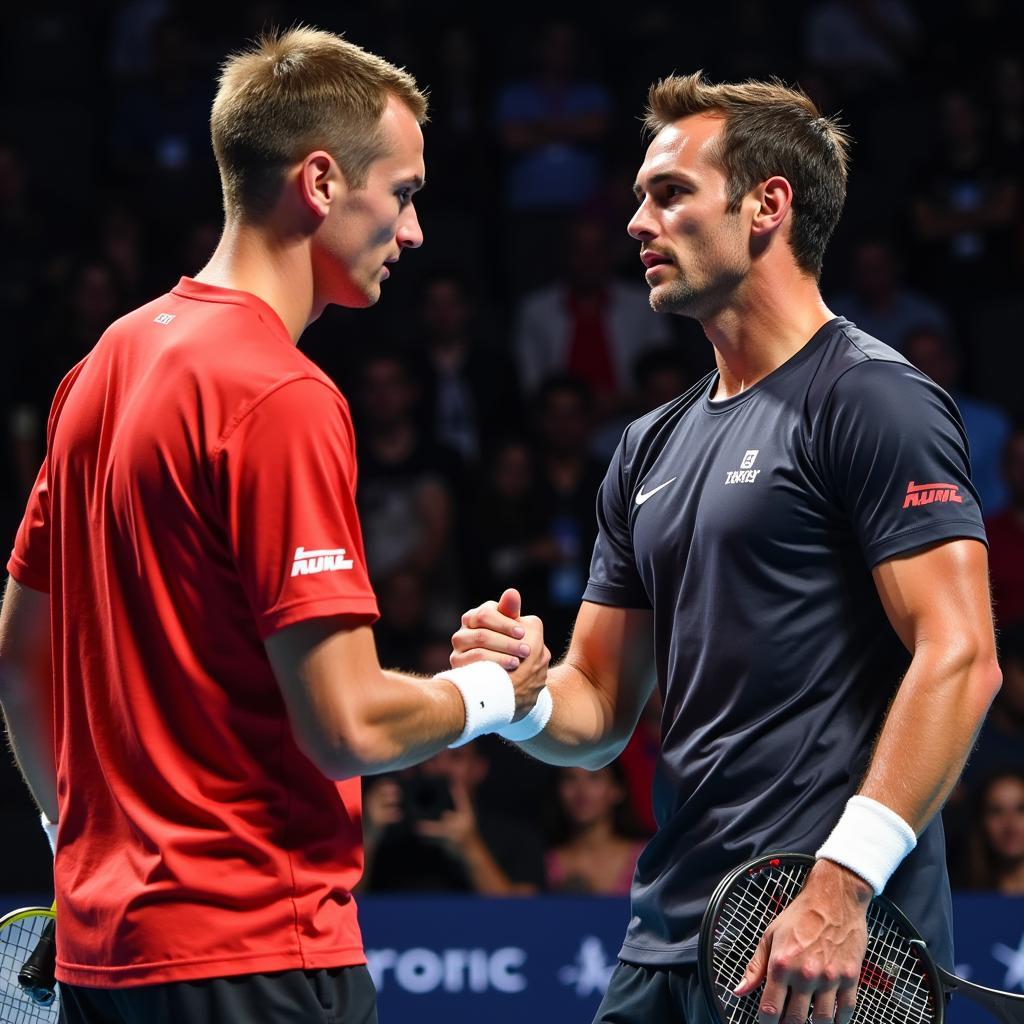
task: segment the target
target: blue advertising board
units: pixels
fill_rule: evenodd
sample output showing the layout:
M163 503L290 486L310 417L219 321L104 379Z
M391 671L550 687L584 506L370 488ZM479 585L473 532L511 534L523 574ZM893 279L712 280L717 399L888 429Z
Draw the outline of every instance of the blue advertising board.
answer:
M614 965L629 916L628 902L620 899L539 897L531 899L362 897L361 920L370 968L378 987L381 1024L421 1021L449 1024L520 1024L527 1019L542 1024L590 1024ZM975 894L954 896L957 959L956 974L990 987L1024 993L1024 899ZM948 1018L953 1024L984 1024L992 1019L966 1000L954 998Z
M620 898L554 897L486 899L471 896L360 897L360 917L370 969L378 987L381 1024L403 1024L413 1021L429 1024L590 1024L613 968L629 916L628 902ZM1024 993L1024 899L984 894L953 894L958 975L990 987ZM954 998L948 1018L952 1024L991 1024L991 1018L963 998ZM0 895L0 910L51 901L47 894Z

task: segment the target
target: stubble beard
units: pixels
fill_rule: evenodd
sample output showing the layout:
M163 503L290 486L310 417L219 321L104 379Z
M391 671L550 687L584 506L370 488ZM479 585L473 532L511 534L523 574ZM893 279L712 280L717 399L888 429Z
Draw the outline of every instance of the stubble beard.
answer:
M674 279L651 289L649 296L650 305L655 312L679 315L703 321L709 319L726 305L738 286L744 280L745 272L739 267L721 267L713 278L700 286L686 280L679 267L675 265L676 275Z

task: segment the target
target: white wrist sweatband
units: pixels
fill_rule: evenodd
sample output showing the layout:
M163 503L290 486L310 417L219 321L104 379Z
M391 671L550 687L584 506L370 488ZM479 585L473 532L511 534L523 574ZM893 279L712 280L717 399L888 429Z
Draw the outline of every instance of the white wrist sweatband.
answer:
M524 718L519 721L500 728L496 730L497 734L506 739L517 742L528 740L534 738L544 730L551 717L553 706L550 690L545 686L541 691L534 706Z
M826 841L816 853L817 859L827 859L846 867L871 885L876 895L881 894L886 884L901 862L916 847L917 839L912 828L901 816L883 804L869 797L855 795L848 800L843 814Z
M51 822L48 818L45 812L41 812L40 819L43 829L46 834L52 852L55 856L58 826L56 822Z
M460 691L465 707L465 726L460 736L448 746L454 748L465 744L484 734L491 733L511 723L516 708L515 691L510 676L501 666L491 661L480 661L438 673L433 678L443 678L453 683Z

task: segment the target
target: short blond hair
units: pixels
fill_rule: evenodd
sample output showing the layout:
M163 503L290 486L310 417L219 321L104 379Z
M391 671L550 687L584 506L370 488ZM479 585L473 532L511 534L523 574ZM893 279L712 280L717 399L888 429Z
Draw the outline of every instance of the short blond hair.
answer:
M410 74L335 34L303 26L261 36L250 48L231 55L223 64L211 115L212 142L222 182L225 215L258 219L270 210L278 198L286 168L314 150L322 149L334 156L348 184L357 189L365 185L370 165L386 152L379 123L390 95L402 101L421 124L427 119L427 100Z
M672 75L650 86L644 125L653 134L682 118L704 113L721 115L726 122L721 141L712 158L727 174L729 209L737 210L743 197L760 182L776 174L787 178L793 189L793 219L790 239L796 262L803 270L820 278L825 248L835 229L845 202L849 160L850 137L834 118L825 117L802 90L788 86L778 79L715 85L704 80L702 71L690 75Z

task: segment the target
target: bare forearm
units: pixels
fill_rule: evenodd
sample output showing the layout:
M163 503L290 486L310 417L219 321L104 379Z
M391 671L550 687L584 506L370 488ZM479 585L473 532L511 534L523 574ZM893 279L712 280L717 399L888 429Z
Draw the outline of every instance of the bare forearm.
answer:
M340 768L345 775L372 775L401 769L420 762L441 751L461 734L465 721L465 705L457 688L445 679L420 678L392 671L383 671L380 679L362 705L359 724L352 728L346 751L342 752Z
M594 769L604 766L616 756L621 745L615 738L613 724L614 718L612 709L598 688L579 667L565 662L549 670L547 683L552 695L552 714L547 726L540 735L521 744L522 748L535 758L550 764L562 766L579 766Z
M56 773L53 730L54 726L53 691L50 645L49 595L21 586L14 578L9 577L0 614L0 699L10 744L20 770L33 796L51 821L57 821Z
M28 680L15 676L12 680L9 673L8 683L3 686L2 706L10 745L21 773L33 797L52 822L58 818L57 803L56 770L53 746L53 717L51 691L48 681L44 686L28 685Z
M959 777L992 700L998 689L1000 676L993 652L982 657L949 655L926 646L919 649L889 711L860 792L894 810L919 834L942 806Z

